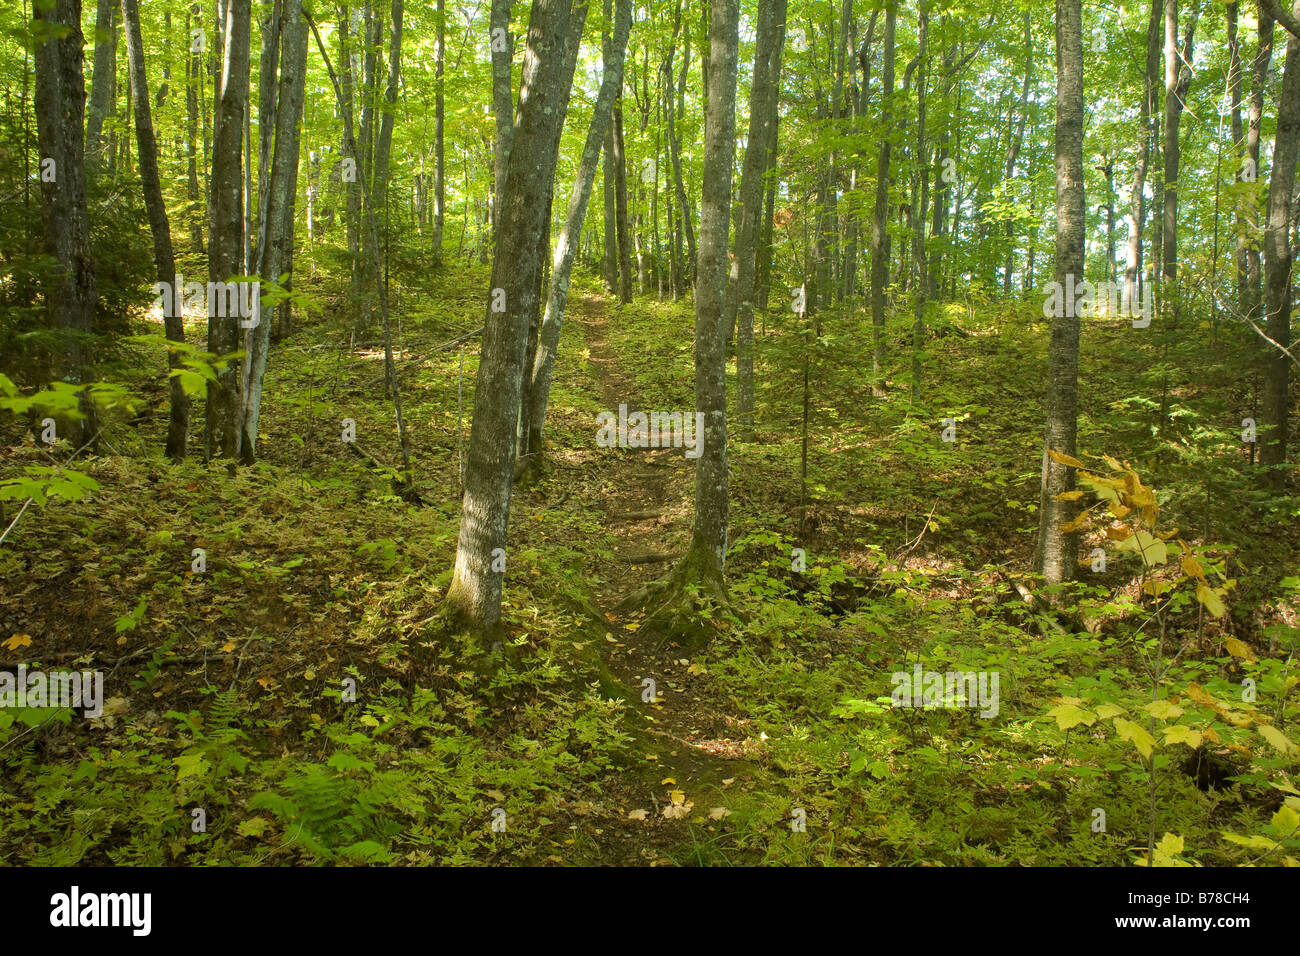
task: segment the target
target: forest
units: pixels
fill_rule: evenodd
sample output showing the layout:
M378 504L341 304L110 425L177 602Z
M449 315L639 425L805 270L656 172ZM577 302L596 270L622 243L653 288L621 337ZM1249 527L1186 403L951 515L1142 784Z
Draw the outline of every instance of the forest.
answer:
M0 19L0 865L30 867L757 867L1267 867L1300 865L1300 566L1295 262L1300 241L1300 0L151 0L9 0Z

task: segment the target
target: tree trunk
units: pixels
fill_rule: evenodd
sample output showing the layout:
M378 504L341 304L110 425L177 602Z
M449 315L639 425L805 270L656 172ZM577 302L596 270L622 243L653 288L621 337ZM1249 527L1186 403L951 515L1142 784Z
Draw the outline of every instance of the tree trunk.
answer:
M259 237L257 271L263 289L290 288L293 263L294 217L300 149L299 125L303 114L306 71L307 28L303 20L301 4L295 0L285 0L281 29L280 74L278 84L274 134L274 153L270 164L265 205L259 208ZM241 411L240 458L246 465L256 458L258 428L265 370L267 365L276 310L287 308L287 302L263 311L257 324L248 330L245 342L247 371ZM291 277L281 284L280 277L287 272Z
M196 3L187 13L185 34L187 47L186 66L186 95L187 191L188 206L186 215L191 252L203 253L204 249L202 223L200 218L201 196L197 173L199 96L198 86L202 77L201 53L191 35L191 24L197 21L199 8Z
M1163 277L1172 284L1177 281L1177 219L1179 188L1178 180L1180 159L1179 125L1191 79L1191 69L1182 61L1191 62L1192 43L1200 9L1193 8L1182 51L1178 46L1178 0L1165 0L1165 83L1166 89L1164 143L1164 209L1162 245L1163 253Z
M695 382L697 413L703 413L704 434L697 439L703 443L696 465L695 513L692 544L682 565L700 581L715 590L722 591L728 545L729 506L727 453L725 332L723 310L727 276L727 257L732 173L735 145L735 105L738 50L739 0L712 0L705 134L700 233L695 300L696 322Z
M632 255L629 222L626 159L623 140L621 97L614 104L612 129L613 163L615 170L615 194L619 293L622 303L632 303Z
M892 126L892 110L895 81L895 40L897 9L897 0L885 0L886 17L883 42L882 105L883 129L885 133L881 138L878 155L876 193L872 231L871 297L873 337L872 391L877 397L884 396L883 370L886 357L885 312L885 292L889 269L887 232L889 207L890 145L888 134Z
M913 247L914 271L914 317L912 333L912 401L919 404L921 397L921 383L925 328L924 314L926 301L925 290L927 276L925 243L929 180L928 147L926 141L926 107L927 75L926 52L928 29L928 0L919 0L918 35L919 39L917 93L918 98L916 156L919 184L919 200L917 212L914 218Z
M1260 144L1264 100L1273 48L1275 29L1275 20L1262 9L1258 13L1258 47L1252 66L1252 80L1247 137L1247 180L1256 183L1260 174ZM1252 321L1260 318L1263 295L1260 245L1258 240L1260 203L1256 193L1248 200L1249 220L1249 243L1247 253L1248 277L1247 292L1243 306L1244 315Z
M155 266L159 283L174 290L164 310L165 333L168 340L185 343L183 316L178 306L183 291L172 287L177 278L168 219L160 182L157 152L151 114L137 0L122 0L122 15L127 49L129 80L132 92L142 188L153 240ZM178 376L172 375L169 387L170 411L166 453L173 462L179 463L185 457L190 402ZM174 371L181 366L178 354L169 350L169 369Z
M240 273L243 253L242 158L245 115L248 109L251 0L227 0L227 17L224 31L222 81L216 92L216 111L212 174L212 223L209 241L209 282L225 283ZM217 382L208 382L204 448L207 456L234 457L237 445L236 397L239 365L233 361L218 377ZM212 315L215 310L209 307L207 350L223 356L238 348L238 315Z
M453 620L472 631L489 634L499 630L505 553L528 323L538 301L538 237L550 212L546 200L554 175L560 134L576 61L565 54L570 28L580 33L587 9L585 1L573 8L570 0L533 0L516 123L512 139L484 326L462 504L462 515L454 573L444 601ZM493 311L499 301L505 310Z
M117 62L116 61L117 39L116 4L111 0L98 0L97 5L94 44L94 55L91 90L86 109L85 157L88 175L93 179L102 165L104 146L102 131L105 118L115 110Z
M632 0L617 0L612 40L606 47L602 79L571 195L565 223L553 254L552 269L538 346L530 372L528 409L530 414L527 448L534 456L543 449L543 432L572 269L577 249L577 238L585 216L605 135L611 124L613 104L622 83L625 54L632 19Z
M1046 410L1046 429L1043 458L1037 564L1049 587L1074 579L1076 567L1078 535L1061 530L1067 524L1069 504L1057 496L1074 489L1075 475L1069 467L1049 457L1050 450L1072 456L1076 451L1077 411L1077 376L1080 321L1072 301L1068 301L1052 320ZM1055 280L1063 290L1083 281L1086 214L1083 171L1083 97L1081 0L1056 0L1057 113L1055 135L1056 205L1056 251Z
M493 200L493 231L500 225L500 207L508 173L508 162L514 124L514 106L512 92L512 61L514 38L509 31L513 0L492 0L490 18L490 35L492 74L492 100L496 131L493 172L494 189Z
M1152 0L1149 13L1143 97L1131 202L1124 295L1125 311L1128 315L1136 314L1138 303L1142 301L1142 285L1145 281L1142 272L1143 247L1142 237L1145 226L1146 206L1144 193L1150 157L1153 132L1152 127L1158 103L1155 84L1156 72L1159 67L1160 43L1160 26L1162 19L1163 0Z
M64 330L65 348L62 372L65 381L78 385L86 380L84 337L93 331L97 291L96 273L90 253L83 134L84 83L80 0L58 0L34 6L34 18L42 25L44 40L35 51L35 108L42 173L46 162L53 162L52 177L41 176L43 234L46 253L57 262L63 273L44 288L49 327ZM97 433L92 404L82 400L83 419L68 421L61 431L76 448Z
M738 325L736 357L737 379L738 423L741 430L747 432L752 428L754 407L753 344L754 290L757 262L757 248L762 216L765 178L773 164L776 132L776 119L787 6L786 0L763 0L759 8L747 143L740 190L740 207L735 245L735 285L727 299L728 335Z
M435 152L432 257L434 264L440 264L442 259L442 246L445 223L445 151L444 147L445 129L444 80L445 62L445 0L437 0L436 14L435 61Z
M1287 458L1289 396L1290 332L1292 305L1292 251L1289 240L1296 167L1300 156L1300 37L1292 35L1288 40L1282 89L1278 102L1277 126L1268 198L1267 221L1264 233L1266 334L1276 344L1270 350L1264 364L1261 409L1260 463L1271 469L1266 478L1275 489L1282 490L1285 480L1284 466ZM1300 17L1300 0L1294 6L1294 14Z

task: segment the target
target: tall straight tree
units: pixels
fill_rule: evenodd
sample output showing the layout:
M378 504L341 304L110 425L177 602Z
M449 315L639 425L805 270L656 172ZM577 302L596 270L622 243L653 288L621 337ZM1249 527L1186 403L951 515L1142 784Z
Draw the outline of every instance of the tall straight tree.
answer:
M493 205L493 226L498 228L500 220L500 207L508 171L508 159L512 142L514 122L514 106L512 96L512 60L514 40L509 31L513 0L491 0L489 27L492 77L492 103L497 134L495 139L493 177L494 182Z
M1066 530L1068 502L1060 497L1074 489L1074 471L1050 453L1072 456L1076 453L1077 409L1077 383L1080 322L1070 295L1052 320L1046 404L1046 430L1043 455L1038 544L1038 566L1049 586L1072 580L1076 571L1077 535ZM1055 279L1061 289L1071 289L1084 278L1086 212L1083 171L1083 121L1082 20L1081 0L1056 0L1057 109L1055 135L1056 209L1056 246Z
M888 281L889 255L888 219L891 148L889 138L892 128L892 110L895 80L895 45L897 10L897 0L885 0L885 22L883 44L882 101L883 123L878 156L875 203L873 215L871 246L871 301L873 336L873 356L872 385L873 393L878 397L884 395L883 370L886 354L885 319L885 292Z
M1279 490L1283 487L1288 438L1289 382L1292 300L1292 272L1293 254L1290 241L1296 166L1300 156L1300 35L1294 34L1288 37L1282 88L1278 103L1277 124L1264 235L1266 335L1273 341L1263 369L1261 465L1273 467L1267 479ZM1293 21L1300 18L1300 0L1296 0L1290 30L1298 25Z
M159 282L169 289L177 279L169 222L161 189L157 150L151 114L137 0L121 0L128 62L129 79L134 113L142 188L153 240L155 267ZM190 403L179 376L172 375L169 388L170 408L166 453L173 462L181 462L185 457ZM183 317L177 308L164 308L164 326L167 340L185 343ZM169 368L174 371L181 366L179 354L169 349Z
M576 60L565 55L571 28L580 31L588 6L581 0L575 8L571 0L533 0L518 105L518 117L512 137L490 286L488 291L454 573L444 602L452 620L470 631L489 634L499 629L509 512L528 327L538 301L538 238L549 215L548 196L552 183L568 94Z
M117 34L116 7L114 0L98 0L96 14L94 56L90 96L87 104L85 150L88 172L92 178L97 174L104 154L103 127L105 118L114 111L116 98L116 65Z
M34 5L34 17L43 26L35 55L35 107L41 166L42 216L45 252L57 263L62 274L44 290L49 327L65 331L65 345L62 374L66 382L81 384L85 377L84 337L92 331L97 294L96 272L90 255L83 137L84 85L80 0L55 0ZM61 432L77 447L96 434L92 405L82 401L83 419L66 422Z
M308 27L303 19L301 0L285 0L279 35L281 46L279 59L280 67L276 95L274 146L265 193L266 199L260 210L257 270L263 290L289 286L289 279L282 284L280 278L293 273L294 217L300 150L299 129L304 107ZM246 465L255 459L265 372L269 357L276 307L261 311L258 323L246 332L245 379L240 410L239 456Z
M553 255L551 274L539 340L528 384L531 395L526 405L530 416L527 447L533 457L541 452L543 431L573 265L605 135L611 124L613 105L622 82L626 50L632 19L632 0L617 0L612 40L606 45L602 69L602 79L571 195L566 218Z
M435 265L442 261L442 247L445 224L445 108L444 85L445 59L445 0L437 0L436 11L435 60L435 152L432 257Z
M1179 126L1191 80L1191 61L1194 35L1199 15L1199 6L1194 6L1189 16L1185 40L1180 50L1178 43L1178 0L1165 0L1165 83L1166 89L1164 143L1164 204L1162 233L1163 277L1172 283L1177 280L1179 176L1180 159Z
M738 422L742 430L752 427L754 404L753 353L754 295L758 245L764 198L764 182L774 162L781 65L787 5L786 0L761 0L756 35L748 136L739 196L740 206L735 244L735 256L731 268L735 281L726 302L728 339L736 329L736 351Z
M695 510L692 543L682 566L710 590L722 593L728 544L729 506L725 371L726 363L724 306L728 268L727 258L732 174L735 146L735 110L738 45L739 0L712 0L709 30L709 50L700 230L696 272L695 321L695 372L696 412L704 415L703 449L696 463Z
M221 75L216 94L215 134L212 165L211 230L209 241L209 282L224 283L242 272L243 243L242 168L245 116L249 106L249 52L251 21L251 0L226 0ZM238 368L233 362L207 388L205 446L207 456L233 457L236 452L238 430L236 405ZM238 315L213 315L209 308L207 350L222 356L233 352L238 348Z
M1163 0L1151 0L1149 12L1143 89L1131 201L1124 296L1126 308L1130 314L1136 314L1137 303L1141 301L1143 234L1146 213L1145 190L1153 134L1152 125L1158 103L1155 80L1159 64Z
M1258 182L1260 167L1262 126L1265 92L1268 85L1275 33L1275 18L1261 5L1258 20L1258 43L1252 63L1251 95L1248 112L1246 177L1248 182ZM1257 196L1251 196L1248 201L1247 285L1242 308L1244 315L1252 320L1259 319L1262 305L1262 269L1261 248L1258 240L1260 203Z

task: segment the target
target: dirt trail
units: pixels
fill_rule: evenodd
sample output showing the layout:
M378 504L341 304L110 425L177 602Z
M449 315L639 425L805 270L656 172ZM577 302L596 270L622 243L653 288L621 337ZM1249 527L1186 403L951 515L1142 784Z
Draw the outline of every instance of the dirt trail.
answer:
M680 790L694 807L685 822L709 825L709 809L727 805L727 793L751 788L761 771L749 761L753 748L743 721L733 715L724 691L688 653L650 629L640 629L640 609L619 609L626 595L669 572L690 543L694 468L681 449L612 449L602 461L601 490L607 525L616 537L616 564L596 593L596 605L605 618L607 634L603 649L606 665L629 689L634 706L646 717L648 756L644 773L625 798L650 811L656 841L674 844L686 838L685 828L661 815L670 802L669 791ZM627 405L628 413L644 409L633 379L626 371L607 337L608 323L617 321L606 298L585 295L572 301L572 320L582 328L594 373L594 382L605 408L617 414L620 403ZM648 681L653 679L657 700L651 703Z

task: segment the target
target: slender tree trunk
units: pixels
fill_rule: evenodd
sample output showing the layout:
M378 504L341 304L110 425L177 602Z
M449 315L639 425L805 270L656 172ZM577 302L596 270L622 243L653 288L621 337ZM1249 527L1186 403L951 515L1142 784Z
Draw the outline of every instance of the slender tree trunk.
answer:
M204 249L202 222L200 211L202 204L197 172L199 96L199 86L202 76L201 53L191 33L191 23L198 22L199 7L196 3L187 13L185 37L188 51L186 59L186 108L187 124L186 131L187 153L187 196L188 204L186 218L188 225L191 251L202 253Z
M512 62L514 37L509 31L513 0L491 0L490 31L492 73L492 100L496 131L493 159L493 229L499 226L501 204L508 171L508 159L511 147L514 122L514 106L512 92Z
M1067 301L1052 320L1046 410L1046 431L1042 464L1038 566L1050 587L1073 579L1076 570L1077 535L1063 530L1069 518L1069 503L1058 496L1074 489L1075 477L1073 470L1048 455L1053 451L1072 456L1076 453L1078 352L1080 323L1072 301ZM1056 0L1057 114L1055 136L1056 202L1056 257L1055 280L1063 290L1083 281L1086 213L1083 171L1083 77L1081 0Z
M605 135L611 124L613 105L622 82L626 47L631 26L632 0L617 0L612 40L606 47L602 79L571 195L565 222L554 251L551 275L537 350L530 372L528 409L530 413L527 448L533 456L543 449L543 433L555 363L574 260L577 250L577 236L584 220Z
M888 137L892 124L892 112L895 78L895 38L897 11L897 0L885 0L886 17L883 42L882 105L884 134L881 138L878 157L875 205L873 219L871 249L871 299L873 334L872 391L877 397L884 396L884 366L886 358L885 315L885 288L888 282L888 227L890 164L890 143Z
M765 179L774 162L776 123L787 6L786 0L763 0L759 9L750 108L750 121L740 191L740 206L734 260L735 285L727 300L728 330L738 327L736 359L738 415L740 429L746 433L752 428L754 407L753 350L754 295L757 266L757 249L762 217Z
M62 274L44 288L49 327L64 331L65 347L62 375L67 383L80 384L87 380L84 338L93 331L97 291L96 273L90 253L83 132L84 83L80 0L56 0L49 4L35 4L34 15L46 39L37 46L35 54L35 106L41 167L42 218L45 252L58 263ZM69 421L59 430L77 448L97 433L92 404L82 400L82 419ZM52 177L43 176L45 163L53 163Z
M104 146L102 131L105 118L114 112L116 103L117 7L113 0L98 0L97 5L94 44L94 55L91 90L86 109L85 157L88 175L93 180L102 165Z
M244 121L249 99L249 51L251 16L251 0L227 0L221 81L216 93L216 112L212 175L212 228L209 240L209 282L223 284L242 273L243 242L242 167ZM238 431L236 419L238 364L233 361L218 377L216 382L208 382L205 430L206 456L233 457L236 452ZM210 303L208 323L208 350L221 356L235 351L238 346L238 315L214 315Z
M445 130L444 80L445 62L445 0L437 0L436 14L435 61L435 152L432 257L435 264L440 264L442 259L442 247L445 224L445 150L444 146Z
M1194 33L1200 9L1192 9L1184 45L1180 52L1178 44L1178 0L1165 0L1165 83L1166 89L1164 143L1164 210L1162 243L1163 255L1163 277L1173 285L1177 279L1177 256L1178 252L1177 219L1179 192L1178 180L1180 160L1179 125L1191 79L1191 70L1183 61L1190 62Z
M361 157L345 133L341 148L341 179L346 198L345 211L345 227L350 266L350 299L353 329L360 327L360 313L362 272L361 257L361 178L364 174ZM350 36L350 25L353 15L346 5L340 8L339 21L341 86L341 109L349 114L355 112L355 76Z
M629 223L626 160L623 139L621 97L614 104L612 129L613 163L615 170L615 196L619 292L622 303L632 303L632 254Z
M289 274L282 288L290 288L293 263L294 218L300 150L299 126L303 115L306 71L307 27L303 19L301 4L295 0L285 0L280 34L282 43L274 135L274 152L269 169L269 181L265 190L266 204L259 208L259 236L257 270L263 290L281 288L280 277ZM252 463L257 453L257 439L265 372L268 361L276 307L260 313L258 323L246 331L247 371L241 411L240 457L245 464ZM277 308L287 308L287 302Z
M1244 180L1244 132L1242 116L1242 80L1243 66L1241 56L1239 32L1239 2L1232 0L1226 6L1227 35L1229 50L1229 73L1228 82L1231 101L1231 124L1233 144L1233 156L1235 167L1234 180L1240 192L1240 185ZM1248 243L1242 199L1238 191L1235 202L1235 227L1236 299L1239 308L1246 312L1244 299L1248 280Z
M570 29L580 31L588 9L584 1L574 8L569 0L533 0L516 125L512 137L505 191L487 302L462 505L462 515L454 573L444 601L453 620L472 631L491 634L499 630L507 532L528 323L538 300L537 238L549 213L548 195L554 173L567 96L572 83L574 60L565 55ZM505 311L494 311L493 304L500 302Z
M714 591L723 593L729 522L729 508L725 370L726 366L724 314L732 173L735 145L735 109L739 8L738 0L712 0L705 134L700 239L696 276L696 336L695 381L697 413L703 413L704 433L696 438L703 444L696 465L695 516L691 548L683 562L686 573Z
M172 288L177 278L168 219L160 182L158 159L151 114L137 0L122 0L122 13L127 51L129 76L135 113L135 121L142 188L153 240L155 265L158 278L164 289ZM170 411L166 453L171 460L178 463L185 458L190 403L178 376L172 376L169 385ZM183 290L173 289L174 295L168 296L163 315L167 340L185 343L183 317L179 305ZM169 350L169 369L174 370L180 367L179 355Z
M922 366L925 331L926 239L925 229L929 188L928 147L926 140L926 100L927 74L926 51L928 28L928 0L919 0L918 33L919 39L917 93L918 99L916 157L919 184L919 204L914 220L913 247L914 271L914 317L912 333L912 399L914 403L920 403Z
M1274 488L1281 490L1286 482L1283 467L1287 459L1290 357L1286 353L1291 344L1292 272L1293 253L1290 242L1296 166L1300 156L1300 37L1293 35L1288 38L1282 88L1278 103L1277 126L1267 205L1267 221L1264 233L1266 333L1275 344L1268 353L1263 370L1262 418L1260 463L1271 469L1266 478ZM1300 18L1300 0L1296 0L1292 13Z
M1261 9L1258 16L1258 48L1252 66L1252 80L1247 137L1247 180L1256 183L1260 174L1260 147L1264 100L1273 48L1275 29L1274 18ZM1263 298L1262 289L1263 272L1259 239L1260 219L1260 203L1257 195L1252 195L1248 203L1249 219L1249 243L1247 251L1248 280L1243 305L1244 316L1254 321L1260 318Z
M1146 204L1144 195L1152 143L1152 123L1157 111L1156 74L1159 67L1160 42L1163 0L1152 0L1149 13L1143 95L1131 201L1124 296L1126 314L1135 314L1142 297L1142 285L1145 280L1142 274L1143 247L1142 236L1145 228Z

